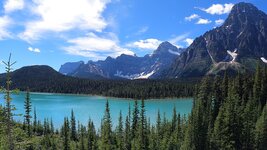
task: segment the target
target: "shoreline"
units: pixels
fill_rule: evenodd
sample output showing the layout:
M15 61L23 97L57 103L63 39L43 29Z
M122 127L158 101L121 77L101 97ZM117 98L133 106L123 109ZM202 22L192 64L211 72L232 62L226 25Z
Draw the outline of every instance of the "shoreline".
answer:
M90 96L101 97L109 99L107 98L109 98L121 100L136 100L141 101L141 99L130 98L116 97L109 96L99 95L87 94L83 94L67 93L56 93L40 92L29 92L35 94L51 95L60 95L65 96L63 95L70 96L86 96L84 97ZM146 101L151 101L166 100L171 100L186 99L193 99L193 97L166 97L162 98L153 98L143 99ZM19 94L21 93L19 92L26 93L26 91L19 91L18 95Z

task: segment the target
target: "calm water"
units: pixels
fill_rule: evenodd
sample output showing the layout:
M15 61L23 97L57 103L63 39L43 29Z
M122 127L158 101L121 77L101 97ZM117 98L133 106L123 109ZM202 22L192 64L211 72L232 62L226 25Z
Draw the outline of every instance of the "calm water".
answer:
M112 120L113 124L117 124L118 116L121 110L124 118L124 120L128 112L128 105L130 104L132 109L133 107L134 101L129 99L107 98L107 97L95 96L71 95L52 94L38 93L31 93L31 97L32 107L36 107L37 116L39 120L43 121L45 117L46 118L53 118L54 126L57 128L61 126L65 117L68 116L69 118L72 108L75 114L76 120L79 120L82 124L86 125L90 117L92 119L97 127L99 127L104 113L105 105L107 99L109 100L110 107ZM182 99L177 99L151 100L145 101L146 109L146 114L150 119L151 123L155 123L157 115L159 109L162 115L164 111L167 118L171 118L174 105L178 112L182 114L186 114L190 113L192 106L192 99L188 98L184 98ZM17 95L12 95L13 100L12 103L16 106L17 110L14 112L17 114L24 114L24 105L25 93L21 93ZM0 104L4 104L3 95L0 95ZM23 117L15 117L16 120L21 121L23 120Z

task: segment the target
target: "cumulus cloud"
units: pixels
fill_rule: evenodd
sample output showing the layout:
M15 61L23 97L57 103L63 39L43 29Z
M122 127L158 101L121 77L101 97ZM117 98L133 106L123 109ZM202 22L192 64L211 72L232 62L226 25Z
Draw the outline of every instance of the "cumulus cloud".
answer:
M200 18L196 23L197 24L209 24L213 21L211 21L207 19Z
M107 25L106 20L102 16L102 14L110 0L95 0L91 1L85 0L34 0L31 11L33 15L37 16L38 19L27 22L25 31L20 34L19 37L24 40L28 41L37 40L41 38L43 33L48 32L61 32L68 31L74 29L78 29L97 32L101 32Z
M4 4L4 9L6 13L10 13L14 11L23 9L24 7L24 0L7 0Z
M187 46L189 46L193 43L194 39L188 38L187 38L183 41L186 42Z
M41 52L39 48L36 48L28 47L28 50L31 52L40 53Z
M125 48L120 47L117 40L114 36L104 37L100 37L96 35L93 33L89 33L87 36L71 39L67 41L70 45L62 48L69 54L81 56L88 57L94 60L103 59L107 57L107 56L116 57L122 54L133 55L135 54L131 51Z
M6 38L11 37L11 35L9 31L7 30L8 26L12 23L12 20L7 16L3 16L1 17L0 18L0 40L2 40Z
M201 10L206 12L207 13L214 15L216 14L217 15L227 14L230 13L231 10L234 5L235 4L229 3L227 4L214 4L208 8L204 9L206 8L198 8Z
M215 20L215 24L218 25L220 25L224 23L224 20L222 19L217 19L219 20Z
M157 39L151 38L149 39L141 40L131 43L127 44L128 47L143 49L152 50L158 49L156 48L163 42Z
M200 16L196 14L193 14L187 17L185 17L185 20L188 21L192 21L192 20L200 18Z

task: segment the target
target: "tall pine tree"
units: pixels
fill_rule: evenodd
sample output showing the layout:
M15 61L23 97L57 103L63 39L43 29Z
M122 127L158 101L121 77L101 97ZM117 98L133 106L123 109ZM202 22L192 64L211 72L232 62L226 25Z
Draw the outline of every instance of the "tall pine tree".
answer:
M3 61L6 67L6 83L5 96L6 104L5 111L6 119L5 123L6 127L7 143L10 150L14 150L15 146L13 136L13 115L12 110L13 112L14 108L11 103L12 100L11 95L12 92L10 88L12 82L11 79L11 75L12 69L11 67L17 62L11 62L11 53L7 62L5 62Z
M101 127L101 140L100 149L109 150L114 149L113 141L112 136L112 125L111 121L110 112L109 103L107 99L106 105L105 112Z
M25 114L24 116L26 123L26 129L28 137L32 136L31 135L31 120L30 122L31 117L30 112L31 114L31 108L30 93L29 88L27 88L26 95L24 103Z

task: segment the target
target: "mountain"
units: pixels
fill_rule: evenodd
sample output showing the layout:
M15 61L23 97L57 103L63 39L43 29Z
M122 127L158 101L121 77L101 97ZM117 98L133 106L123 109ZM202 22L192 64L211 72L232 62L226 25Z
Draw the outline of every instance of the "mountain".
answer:
M242 2L235 5L232 9L228 17L222 26L213 29L207 32L203 35L195 39L193 43L177 58L170 68L162 72L161 77L166 78L192 77L208 75L219 74L227 70L231 73L242 72L250 72L255 70L256 64L258 62L267 63L267 15L263 12L259 10L252 4Z
M63 74L67 74L74 71L75 70L81 65L85 63L82 61L78 61L80 62L70 62L66 63L63 65L61 65L59 72Z
M140 57L128 55L123 54L115 58L108 57L104 60L93 62L95 61L90 61L86 64L78 62L74 63L67 63L61 66L59 72L70 76L83 78L98 79L106 78L111 79L137 79L156 78L161 75L158 73L165 69L163 68L168 68L172 63L180 54L184 49L177 48L168 42L162 42L159 46L151 55L145 55L144 57Z

